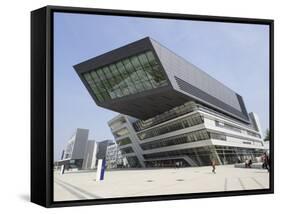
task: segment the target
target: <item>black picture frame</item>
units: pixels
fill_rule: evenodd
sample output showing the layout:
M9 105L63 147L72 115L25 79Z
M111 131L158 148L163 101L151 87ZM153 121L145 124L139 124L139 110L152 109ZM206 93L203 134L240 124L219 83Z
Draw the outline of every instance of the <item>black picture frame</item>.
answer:
M112 204L117 203L140 202L168 200L187 199L214 197L219 197L262 194L274 193L274 74L274 21L267 19L258 19L197 15L178 14L153 12L133 11L85 8L56 6L47 6L31 12L31 202L47 207L77 206L84 205ZM71 201L54 202L53 197L53 127L53 94L54 90L53 85L53 24L53 16L54 12L89 14L98 14L116 16L148 17L153 18L192 20L233 23L243 23L268 25L270 29L270 75L269 79L270 93L270 152L271 156L270 181L270 189L217 192L167 195L164 195L103 199Z

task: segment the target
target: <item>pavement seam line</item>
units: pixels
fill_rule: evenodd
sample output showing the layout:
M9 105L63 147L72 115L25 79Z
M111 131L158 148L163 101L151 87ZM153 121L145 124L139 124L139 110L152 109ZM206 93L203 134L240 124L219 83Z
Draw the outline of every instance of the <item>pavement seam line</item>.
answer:
M55 181L56 184L60 186L74 196L79 199L88 199L86 197L81 194L77 192L72 189L71 189L65 185L57 181Z
M228 180L229 179L225 178L224 189L224 191L227 191L227 184Z
M64 184L69 186L70 187L83 194L89 196L89 198L94 199L103 198L99 196L88 192L74 185L69 183L56 178L57 181L59 181Z
M252 177L251 178L257 185L258 183L258 187L259 185L263 190L265 188L264 185L261 184L256 178Z
M243 190L247 189L245 187L245 186L242 181L240 177L239 176L238 180Z
M58 179L54 179L57 181L55 181L56 183L61 185L62 186L63 186L69 190L70 190L75 193L81 196L82 197L84 198L82 199L88 199L88 195L84 194L82 194L84 193L74 188L68 184Z

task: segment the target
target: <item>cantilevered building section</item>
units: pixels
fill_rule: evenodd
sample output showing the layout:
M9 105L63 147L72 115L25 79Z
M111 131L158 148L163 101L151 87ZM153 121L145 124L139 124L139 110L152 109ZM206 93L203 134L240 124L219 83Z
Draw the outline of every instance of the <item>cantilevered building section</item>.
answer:
M242 97L192 64L187 61L148 37L101 55L74 66L75 69L98 106L102 107L140 119L148 119L189 101L196 101L220 112L224 113L244 122L249 123L249 119Z
M261 130L257 115L253 114L249 116L242 97L238 94L187 61L148 37L104 54L74 66L75 69L97 105L117 112L122 113L108 123L121 152L126 158L130 167L151 167L172 166L177 163L184 166L193 166L210 165L211 159L215 159L219 164L227 164L241 162L248 158L253 160L265 150L261 136Z

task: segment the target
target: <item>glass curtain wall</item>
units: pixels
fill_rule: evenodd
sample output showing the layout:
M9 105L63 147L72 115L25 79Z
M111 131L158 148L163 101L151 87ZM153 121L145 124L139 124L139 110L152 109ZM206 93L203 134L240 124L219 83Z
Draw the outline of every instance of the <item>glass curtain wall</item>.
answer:
M209 132L208 134L207 130L203 129L204 130L200 130L177 136L159 140L146 143L140 144L140 146L143 150L147 150L159 148L163 147L176 145L194 142L204 140L210 139Z
M204 122L204 118L198 113L192 115L179 120L177 120L168 124L145 131L142 132L138 134L139 139L143 140L149 138L157 136L171 132L182 129L201 124Z
M152 89L167 85L167 80L163 71L157 61L152 51L148 51L143 53L129 57L119 61L84 74L83 75L90 88L92 89L96 97L100 102L112 99L114 99Z

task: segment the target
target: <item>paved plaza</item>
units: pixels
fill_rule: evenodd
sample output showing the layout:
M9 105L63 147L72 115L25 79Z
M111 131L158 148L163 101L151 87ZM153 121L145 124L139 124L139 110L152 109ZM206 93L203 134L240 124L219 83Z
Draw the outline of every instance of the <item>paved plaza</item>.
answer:
M89 171L67 172L61 176L58 170L54 172L54 200L57 201L105 198L121 197L140 196L174 194L187 193L208 192L259 189L269 188L269 174L266 170L260 169L255 169L235 168L231 164L226 166L218 166L216 175L211 172L211 167L195 167L175 169L176 168L148 169L130 169L105 171L105 181L95 181L96 171Z

